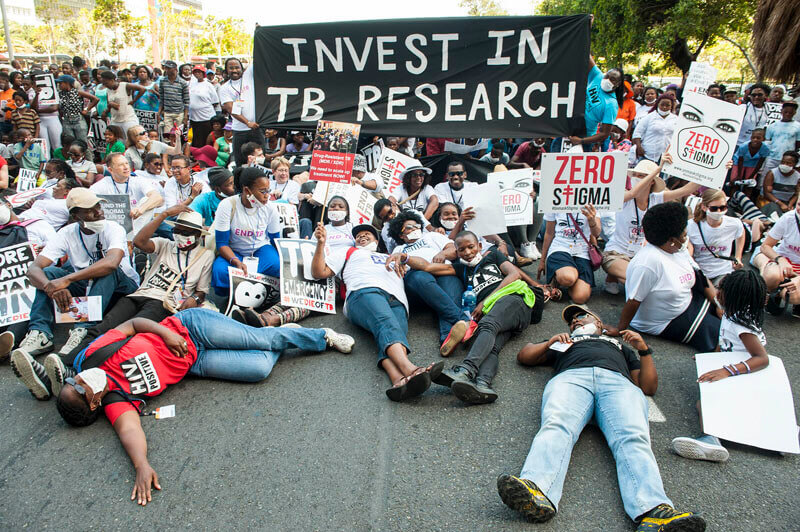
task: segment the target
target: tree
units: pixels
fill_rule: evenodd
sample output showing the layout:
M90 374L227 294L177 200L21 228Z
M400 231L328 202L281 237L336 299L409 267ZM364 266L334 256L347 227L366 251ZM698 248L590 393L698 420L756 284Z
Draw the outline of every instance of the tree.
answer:
M71 20L74 16L74 11L68 5L63 3L59 0L35 0L35 8L37 17L45 24L36 28L33 32L35 47L39 51L48 54L48 61L52 61L52 56L56 54L67 42L67 36L63 24L66 21Z
M251 36L242 29L244 25L243 20L229 17L224 19L216 19L212 16L207 16L204 22L203 29L203 37L195 41L194 52L201 55L216 55L220 63L225 56L238 55L250 55L252 40Z
M468 16L505 16L509 14L496 0L460 0L459 4L462 8L466 8Z
M77 17L68 23L66 30L68 35L72 37L71 49L76 51L94 65L97 61L97 57L99 53L107 48L110 42L109 36L114 33L106 28L103 22L94 17L92 13L85 9L81 9Z
M93 20L100 24L106 29L114 33L110 45L117 53L117 59L120 60L120 50L127 46L136 46L142 44L142 35L144 27L140 20L133 17L125 6L124 0L96 0L92 15Z

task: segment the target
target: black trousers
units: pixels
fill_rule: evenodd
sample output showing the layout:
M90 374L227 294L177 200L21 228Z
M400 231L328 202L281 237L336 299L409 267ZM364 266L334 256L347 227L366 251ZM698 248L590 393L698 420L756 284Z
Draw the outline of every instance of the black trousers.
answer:
M233 140L232 153L237 167L238 166L242 166L247 163L247 158L242 155L241 148L246 142L256 142L263 148L265 141L264 131L260 128L243 131L233 131Z
M196 148L205 147L208 136L212 130L211 119L206 121L190 121L191 128L193 133L191 146Z

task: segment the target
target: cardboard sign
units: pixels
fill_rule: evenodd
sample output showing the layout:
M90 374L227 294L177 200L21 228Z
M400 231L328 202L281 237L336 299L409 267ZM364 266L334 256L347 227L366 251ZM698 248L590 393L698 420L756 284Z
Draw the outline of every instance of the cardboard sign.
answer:
M100 203L106 219L119 223L125 230L127 235L130 237L133 230L133 221L130 215L131 208L129 195L125 194L114 195L98 194L98 198L102 198L108 201Z
M505 216L505 222L507 226L527 225L533 222L533 208L534 200L529 196L533 190L533 169L527 168L489 174L486 183L495 184L500 191L502 204Z
M684 97L689 93L694 93L702 95L706 95L708 87L715 82L717 75L717 69L708 64L694 61L692 62L684 85L683 92Z
M745 106L739 106L709 97L693 93L685 94L680 109L680 113L671 142L669 150L674 163L664 167L665 172L673 176L700 184L706 187L721 189L727 173L726 162L732 159L745 111Z
M326 205L335 196L343 196L347 202L350 209L350 222L355 225L363 223L371 223L374 216L374 206L378 199L369 190L357 185L321 182L315 187L312 199L321 205Z
M270 202L275 207L279 214L282 227L281 235L285 234L285 230L289 229L288 234L297 233L299 236L299 222L297 210L294 204L282 201Z
M59 98L56 83L52 73L47 73L43 74L38 74L34 76L35 86L40 87L38 103L41 106L47 106L59 104Z
M290 163L290 175L293 176L303 172L309 171L312 158L312 152L307 152L285 153L283 157ZM271 170L267 173L271 176Z
M565 154L543 154L542 159L539 204L539 213L578 213L585 205L592 205L598 212L616 212L622 209L626 183L628 154L621 152L582 152Z
M562 137L561 149L560 152L562 153L566 153L570 152L570 151L573 146L573 145L569 137Z
M383 180L383 187L382 192L386 197L393 196L397 197L397 189L402 186L402 182L399 176L407 167L421 165L421 163L416 159L387 148L384 148L381 153L380 159L375 173Z
M335 283L333 278L315 280L311 273L311 265L317 244L311 240L293 239L277 239L276 243L281 258L280 285L281 304L335 315Z
M382 149L382 146L379 144L373 143L361 149L360 152L364 156L366 160L367 172L374 172L378 166Z
M46 193L48 189L45 187L38 187L6 197L6 201L14 208L22 207L30 201Z
M764 106L766 110L767 116L767 127L772 124L778 122L782 121L782 112L783 102L765 102Z
M503 233L507 231L500 190L495 183L486 183L464 189L463 196L464 205L472 207L476 217L468 222L469 230L478 236Z
M35 170L20 168L17 180L17 188L16 186L17 193L24 192L35 188L40 174L40 172Z
M314 140L310 172L310 178L319 181L325 181L343 183L350 183L352 176L352 171L360 129L360 125L350 123L319 120Z
M148 111L135 109L134 111L139 121L139 123L144 129L147 132L154 130L159 132L159 140L163 142L163 131L159 126L158 113L155 111Z
M107 147L107 143L105 139L105 132L107 128L107 124L106 120L97 116L92 116L90 119L90 134L93 138L94 150L95 154L98 159L102 159L105 155L105 152Z
M53 302L54 310L55 322L59 324L64 323L96 322L102 321L102 296L80 296L72 298L69 310L65 312L60 311L55 301Z
M473 145L460 144L450 141L445 141L444 146L444 151L447 152L459 154L468 154L474 151L485 151L488 147L489 139L483 139Z
M30 243L26 242L0 249L0 326L7 326L11 324L28 321L30 317L29 312L35 296L36 290L27 277L26 272L35 259L35 254Z
M244 271L228 266L230 288L228 304L225 313L228 317L235 308L251 308L257 311L263 310L277 302L279 298L279 279L257 273L248 272L245 276Z
M800 454L800 447L798 443L798 428L790 383L781 359L770 355L768 367L755 372L727 378L714 382L699 384L701 405L703 416L703 428L706 433L726 440L780 452ZM747 352L715 352L695 355L697 377L709 371L719 369L724 365L735 364L751 357Z

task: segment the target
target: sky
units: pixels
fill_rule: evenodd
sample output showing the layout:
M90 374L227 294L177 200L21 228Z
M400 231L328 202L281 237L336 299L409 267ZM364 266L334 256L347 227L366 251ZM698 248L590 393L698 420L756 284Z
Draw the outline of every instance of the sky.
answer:
M257 21L260 25L293 24L340 21L403 18L436 17L451 17L466 16L466 9L459 6L459 0L403 0L402 2L350 0L310 0L270 2L266 3L261 0L204 0L204 11L219 18L232 17L244 19L247 31L251 31ZM526 15L532 12L534 0L499 0L498 3L513 15Z

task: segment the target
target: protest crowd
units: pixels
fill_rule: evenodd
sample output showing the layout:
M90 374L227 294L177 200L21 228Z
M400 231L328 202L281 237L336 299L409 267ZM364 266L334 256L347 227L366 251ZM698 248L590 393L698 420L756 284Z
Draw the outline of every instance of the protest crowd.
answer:
M673 508L651 449L646 396L655 394L659 379L647 335L689 345L698 353L741 352L741 360L699 375L700 385L759 371L769 364L763 325L766 314L800 316L800 121L797 88L759 83L732 90L714 81L690 91L687 81L658 88L613 68L603 73L590 58L582 127L568 135L486 139L466 122L461 139L368 134L349 124L320 122L319 128L278 129L258 123L255 68L236 58L202 64L121 65L105 61L94 67L78 56L61 65L0 65L0 190L0 245L7 265L18 259L18 298L29 301L25 319L7 320L0 334L0 357L37 400L53 399L67 424L85 427L104 412L137 470L133 498L145 505L159 481L148 460L140 416L146 414L146 399L189 376L255 383L264 380L285 350L352 352L354 339L332 329L303 328L302 320L316 312L339 313L373 336L378 368L388 375L387 399L407 402L437 384L467 404L491 404L503 394L493 384L504 345L515 336L550 339L527 344L516 356L523 366L552 365L555 373L543 391L541 425L519 474L501 474L496 485L503 502L531 521L547 521L556 515L572 447L593 416L615 457L624 509L640 530L705 530L702 516ZM710 187L669 172L677 162L672 146L681 119L704 121L693 98L715 99L741 115L732 127L722 115L713 127L738 137L724 166L724 186ZM609 156L623 165L618 209L602 208L602 190L570 211L540 207L557 205L558 192L544 194L549 156ZM672 450L685 458L722 462L730 455L718 437L703 433L700 414L697 435L675 437ZM409 313L433 311L441 348L436 357L414 353ZM620 316L609 323L592 310L592 293L599 289L620 298ZM347 181L317 178L327 153L345 158ZM560 313L563 330L532 332L544 313ZM450 365L436 358L449 357L463 344L465 357ZM66 343L54 345L56 327L69 328ZM498 188L502 203L490 204ZM510 202L525 207L502 210Z

